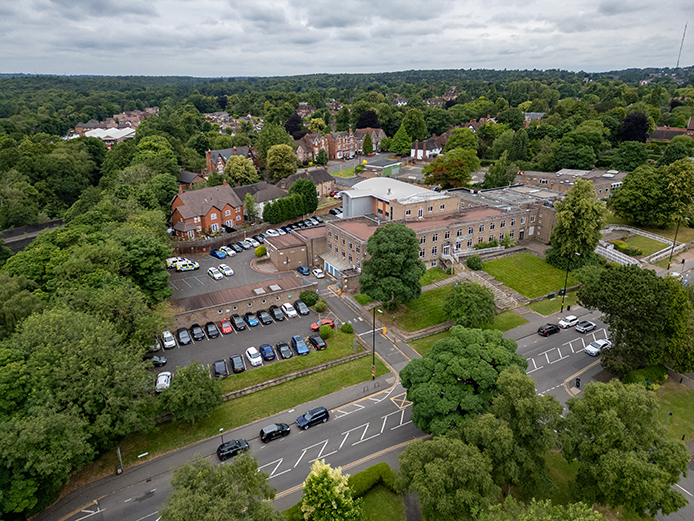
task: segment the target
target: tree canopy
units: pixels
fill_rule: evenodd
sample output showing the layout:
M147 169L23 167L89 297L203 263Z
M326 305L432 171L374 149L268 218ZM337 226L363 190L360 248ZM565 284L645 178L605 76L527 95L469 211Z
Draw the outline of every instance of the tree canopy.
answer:
M311 466L311 470L303 485L303 495L301 505L303 516L306 521L362 521L364 517L362 500L353 498L351 490L348 485L348 475L343 475L340 468L333 468L323 460L316 459Z
M487 288L479 284L468 282L456 283L446 300L445 307L446 318L455 320L457 325L469 328L479 328L487 324L491 324L496 316L496 308L494 294Z
M256 183L260 180L260 178L256 169L251 161L245 157L233 155L229 157L224 168L224 173L229 180L232 186L238 186Z
M477 171L480 166L480 162L475 151L471 149L456 148L444 154L439 156L433 161L424 166L422 172L426 174L425 178L425 182L429 184L437 184L444 188L467 186L471 181L472 177L472 173Z

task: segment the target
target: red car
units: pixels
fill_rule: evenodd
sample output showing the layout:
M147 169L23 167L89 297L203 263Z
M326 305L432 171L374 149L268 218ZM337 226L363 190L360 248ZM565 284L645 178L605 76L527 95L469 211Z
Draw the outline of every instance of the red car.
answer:
M232 328L231 324L228 319L223 319L220 323L220 327L222 334L228 334L232 333Z
M311 325L311 330L315 332L319 330L322 325L328 325L332 328L336 327L335 326L333 319L322 319Z

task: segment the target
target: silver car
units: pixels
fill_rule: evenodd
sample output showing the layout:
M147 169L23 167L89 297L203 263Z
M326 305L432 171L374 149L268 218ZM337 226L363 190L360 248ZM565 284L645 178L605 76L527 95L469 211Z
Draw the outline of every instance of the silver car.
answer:
M168 389L171 383L172 373L167 371L168 372L162 372L157 375L156 386L156 392L161 392L164 390Z
M591 343L584 348L584 352L591 356L595 357L601 354L601 350L608 349L611 347L611 342L606 339L600 339Z
M165 331L162 333L162 337L163 345L164 349L171 349L176 347L176 343L175 339L173 335L170 331Z

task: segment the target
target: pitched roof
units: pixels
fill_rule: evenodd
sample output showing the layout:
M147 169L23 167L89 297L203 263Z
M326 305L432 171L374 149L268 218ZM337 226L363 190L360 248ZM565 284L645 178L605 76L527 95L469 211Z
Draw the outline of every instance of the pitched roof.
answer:
M240 207L244 205L232 188L225 184L222 185L178 194L174 197L174 202L177 196L184 204L177 208L184 219L205 215L214 207L221 211L228 204L236 208Z
M232 189L240 200L243 201L247 193L250 193L254 198L257 204L277 199L286 195L285 191L278 187L270 184L264 181L252 184L239 186Z
M202 181L203 179L200 175L195 173L186 171L184 170L185 171L181 171L180 178L180 182L185 184L189 184L195 181Z
M291 185L298 179L310 179L315 184L320 184L320 183L333 181L334 177L328 173L326 169L315 169L307 172L305 171L299 172L285 178L278 182L277 186L283 189L288 190Z
M215 150L210 151L213 164L216 164L219 156L221 156L225 164L231 156L237 155L243 157L249 157L250 153L249 147L245 146L241 146L239 147L231 148Z

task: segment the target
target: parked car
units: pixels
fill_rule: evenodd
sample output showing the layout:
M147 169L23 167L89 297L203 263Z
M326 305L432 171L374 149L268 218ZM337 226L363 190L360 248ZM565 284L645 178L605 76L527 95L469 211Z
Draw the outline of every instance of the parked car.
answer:
M167 364L167 360L165 357L161 356L153 356L151 359L152 363L154 367L161 367Z
M260 351L262 358L263 356L263 360L268 361L274 360L276 357L275 353L271 345L267 344L262 344L259 348L259 353Z
M327 348L327 343L318 335L314 335L309 337L309 343L317 350L322 350L326 348Z
M232 276L234 275L234 271L226 264L220 264L218 267L219 271L225 275L226 276Z
M246 325L244 319L242 318L237 314L233 314L230 318L230 319L233 324L233 326L236 331L240 331L246 329Z
M584 348L584 352L594 357L600 355L602 350L611 348L611 341L604 339L600 339L591 343Z
M289 226L284 226L281 228L286 234L290 234L292 232L292 228Z
M245 250L240 246L238 242L236 243L232 243L227 246L229 247L235 251L236 253L240 253Z
M226 319L222 319L219 324L221 332L225 335L233 332L232 325L230 321Z
M208 275L215 280L220 280L224 278L223 274L216 268L214 267L210 267L207 271Z
M309 354L309 350L303 338L298 335L292 336L291 343L292 347L296 350L297 355L302 356Z
M560 328L567 328L575 326L578 322L578 318L576 316L570 315L560 320L558 324Z
M329 214L336 216L342 213L340 209L336 208L334 208L329 211Z
M161 348L161 344L159 340L155 337L153 338L153 342L154 343L149 346L149 351L151 352L155 352L160 350Z
M181 261L185 261L188 259L181 257L172 257L165 260L167 269L171 269L175 268L176 263L177 263Z
M264 244L265 240L263 235L259 234L258 235L254 235L252 238L260 244Z
M289 232L287 232L282 228L278 228L277 231L279 235L285 235Z
M256 248L261 245L260 244L257 240L251 237L246 239L250 244L252 248Z
M311 219L313 219L319 223L319 224L323 224L324 222L324 221L321 217L317 216L315 216Z
M318 407L310 410L303 415L297 418L296 422L298 427L302 429L306 430L310 427L319 423L324 423L328 421L329 417L329 413L325 407Z
M171 383L172 377L172 372L162 372L157 375L156 382L155 386L156 392L161 392L164 390L168 389Z
M267 231L266 229L265 235L272 237L280 235L278 231L274 229L268 229Z
M275 346L279 357L283 359L288 359L292 357L293 353L289 346L286 342L278 342Z
M290 428L287 424L283 423L274 423L267 426L260 430L259 436L261 441L265 443L281 437L286 437L290 432Z
M191 271L199 269L199 263L194 261L186 260L176 262L175 267L176 272L180 272Z
M288 303L284 303L286 304L282 304L281 308L284 313L287 317L288 318L293 318L298 316L298 315L296 311L292 305Z
M187 345L193 342L192 341L192 340L187 329L184 327L182 327L177 330L177 335L179 343L179 345Z
M162 334L162 341L164 349L171 349L177 347L176 342L173 335L170 331L164 331Z
M230 356L230 360L231 368L234 373L239 373L245 371L245 364L242 356L238 354L233 354L235 355Z
M193 324L190 328L190 333L194 341L200 341L205 339L205 334L202 328L197 324Z
M258 366L262 366L262 358L258 350L254 347L248 347L245 353L247 358L252 367Z
M216 326L213 322L207 322L205 325L205 330L207 334L208 338L217 338L219 335L219 331Z
M306 276L308 276L310 273L309 268L305 266L300 266L295 270L300 274Z
M559 326L555 324L547 323L548 324L544 324L538 328L538 333L543 336L548 336L555 333L558 333L560 330Z
M224 378L228 377L229 373L228 373L226 361L222 359L223 360L218 360L214 362L213 366L214 376L216 378Z
M311 217L306 220L310 222L312 226L316 226L320 225L320 222L315 218Z
M586 333L595 329L596 325L595 323L588 321L581 321L576 325L575 330L581 333Z
M225 252L228 257L232 257L236 255L236 252L231 248L227 246L220 246L219 249Z
M279 307L275 305L271 305L268 310L270 314L276 322L277 321L282 321L285 319L285 315Z
M325 274L322 269L318 268L317 268L312 271L314 276L319 279L321 279L325 277Z
M294 302L294 306L299 315L300 315L304 316L309 315L310 311L308 307L303 301L299 300L298 300Z
M259 310L257 314L257 315L258 320L264 325L268 325L273 323L272 318L270 314L267 311L263 310Z
M251 245L248 241L248 243L245 241L240 241L236 243L236 244L244 250L249 250L251 247Z
M249 311L245 313L244 318L246 322L250 327L254 327L258 325L259 323L258 319L257 318L254 313Z
M319 330L322 325L328 325L332 328L334 328L335 327L334 320L330 318L325 318L327 319L321 319L311 325L311 330L315 332Z
M227 253L222 250L218 249L213 249L210 251L210 255L219 259L225 259L227 255L225 254Z
M220 460L223 461L235 456L241 452L244 452L248 450L249 446L248 442L244 439L240 439L236 440L231 440L220 445L217 450L217 455Z

